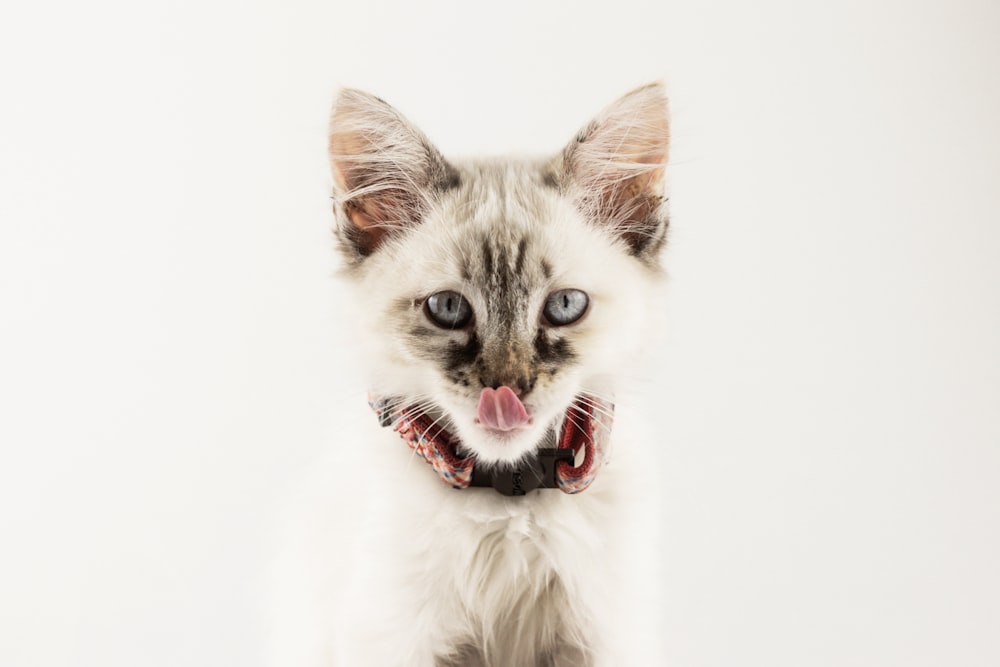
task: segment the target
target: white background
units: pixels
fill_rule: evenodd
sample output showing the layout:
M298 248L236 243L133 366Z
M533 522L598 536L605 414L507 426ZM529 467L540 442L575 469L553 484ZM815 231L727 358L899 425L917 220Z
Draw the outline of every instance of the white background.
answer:
M0 15L0 664L7 666L251 666L263 663L264 573L277 507L322 455L338 447L338 414L365 408L347 369L338 313L324 147L326 114L337 85L356 85L386 97L426 131L446 154L553 152L606 103L641 82L664 77L671 90L674 123L668 343L657 379L662 450L645 479L665 489L667 643L673 666L998 665L1000 656L1000 3L981 2L631 2L603 3L234 2L6 3Z

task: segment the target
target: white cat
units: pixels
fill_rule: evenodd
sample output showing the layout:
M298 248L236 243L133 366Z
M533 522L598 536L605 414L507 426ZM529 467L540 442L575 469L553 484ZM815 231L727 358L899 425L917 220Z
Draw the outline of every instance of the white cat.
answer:
M637 666L662 664L658 607L655 442L637 430L641 417L622 393L644 360L639 350L651 340L662 276L658 258L669 225L662 185L668 149L667 103L662 86L654 83L620 98L580 132L561 154L546 160L448 161L391 106L355 89L341 92L333 113L329 146L335 189L335 213L345 278L358 303L343 321L366 352L372 413L338 439L337 473L307 495L281 582L280 666L415 667ZM359 399L352 412L369 410Z

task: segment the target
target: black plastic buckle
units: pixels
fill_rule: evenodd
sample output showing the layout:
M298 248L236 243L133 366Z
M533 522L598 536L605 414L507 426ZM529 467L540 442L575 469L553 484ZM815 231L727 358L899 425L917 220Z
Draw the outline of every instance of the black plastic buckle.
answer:
M542 448L537 450L534 457L513 468L481 470L479 466L474 466L470 486L475 487L492 487L504 496L522 496L538 488L558 488L556 470L558 461L565 461L572 465L575 458L574 450L567 448Z

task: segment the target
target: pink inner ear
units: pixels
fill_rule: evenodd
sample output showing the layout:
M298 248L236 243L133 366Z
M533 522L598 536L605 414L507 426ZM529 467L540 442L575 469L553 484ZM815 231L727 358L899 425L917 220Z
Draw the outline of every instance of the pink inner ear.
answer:
M419 182L419 175L403 173L395 166L389 165L385 153L392 149L376 142L373 137L359 131L351 130L331 134L329 143L332 172L338 190L344 197L343 210L356 232L350 232L349 236L359 247L364 255L371 253L394 231L417 222L420 208L420 193L416 190L408 191L404 185ZM359 191L364 192L356 197L351 194Z
M646 154L639 157L637 161L642 164L665 164L668 155L667 150L664 150L647 152Z
M367 254L373 251L384 239L386 232L385 227L380 225L368 215L362 207L349 202L345 208L348 217L352 224L362 233L357 241L363 253Z
M362 233L353 235L364 255L374 251L393 231L416 222L419 206L415 196L397 188L385 188L357 198L350 199L344 203L344 211L355 229Z
M348 205L347 210L347 214L352 223L357 227L363 230L368 230L376 225L376 224L360 207Z

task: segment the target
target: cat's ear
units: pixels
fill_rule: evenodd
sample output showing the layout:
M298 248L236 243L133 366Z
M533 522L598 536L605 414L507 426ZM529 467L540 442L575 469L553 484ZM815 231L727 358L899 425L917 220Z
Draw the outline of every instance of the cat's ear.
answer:
M585 215L596 223L609 226L623 239L632 253L640 257L650 257L661 247L665 239L668 218L663 190L664 171L668 156L669 128L667 99L663 83L653 83L632 91L609 106L581 131L563 152L556 164L557 179L567 194L571 196Z
M342 89L335 103L330 122L329 154L335 187L334 198L339 227L338 234L349 255L358 260L370 255L388 238L420 222L430 201L441 191L457 184L458 175L421 132L383 100L358 90Z

